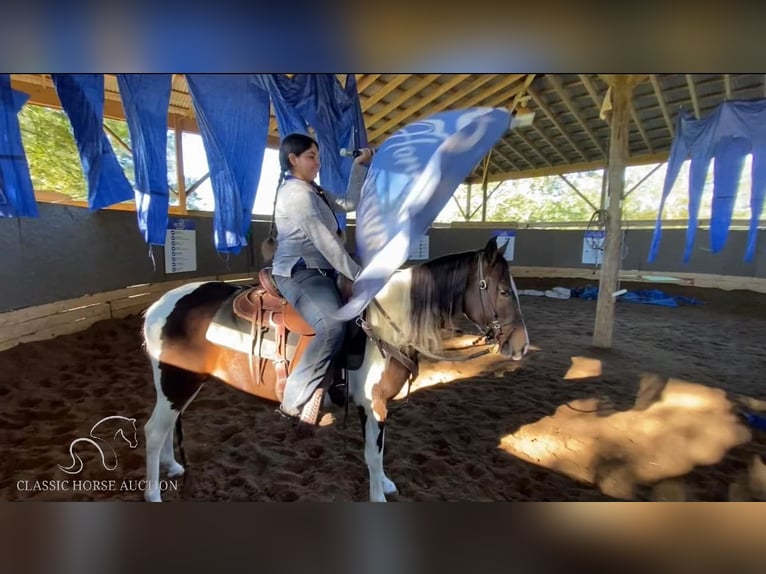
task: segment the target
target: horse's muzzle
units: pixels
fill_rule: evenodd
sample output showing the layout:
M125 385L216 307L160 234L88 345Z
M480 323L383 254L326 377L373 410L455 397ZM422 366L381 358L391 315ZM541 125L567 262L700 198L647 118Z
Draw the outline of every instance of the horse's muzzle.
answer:
M515 361L521 360L526 354L528 350L528 345L526 329L522 322L512 323L510 335L504 340L499 341L500 353L504 356L509 357Z

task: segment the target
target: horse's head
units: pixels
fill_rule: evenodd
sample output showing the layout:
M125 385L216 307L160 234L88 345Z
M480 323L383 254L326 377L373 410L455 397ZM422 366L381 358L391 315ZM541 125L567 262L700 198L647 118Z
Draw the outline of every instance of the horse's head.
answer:
M527 353L528 345L526 328L513 287L508 263L504 257L507 243L498 249L496 238L492 237L484 249L479 251L469 276L464 299L464 311L467 317L483 329L494 338L501 353L518 361Z
M96 433L112 432L106 430L110 427L115 429L112 435L113 440L121 438L127 442L131 449L137 448L138 444L136 419L119 415L114 415L100 419L91 429L90 436L97 439L106 440L105 437Z
M116 431L114 436L115 440L119 436L128 443L131 449L137 448L138 444L136 422L135 418L120 417L127 423Z

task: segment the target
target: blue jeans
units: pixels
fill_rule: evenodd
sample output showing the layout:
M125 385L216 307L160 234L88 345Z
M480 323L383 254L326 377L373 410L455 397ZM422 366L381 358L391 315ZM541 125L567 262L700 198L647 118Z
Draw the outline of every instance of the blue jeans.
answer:
M345 323L332 320L330 316L342 306L333 271L299 268L293 270L291 277L274 275L274 281L284 297L300 314L307 323L312 326L316 334L305 350L300 360L287 379L282 402L282 409L290 414L299 414L300 410L323 380L334 354L339 350L343 342L346 327Z

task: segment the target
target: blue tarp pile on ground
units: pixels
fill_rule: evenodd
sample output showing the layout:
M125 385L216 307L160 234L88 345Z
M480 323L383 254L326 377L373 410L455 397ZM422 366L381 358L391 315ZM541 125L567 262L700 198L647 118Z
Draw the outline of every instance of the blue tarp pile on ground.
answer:
M648 304L665 306L670 307L677 307L681 305L697 305L703 302L690 297L678 296L671 296L658 289L643 289L645 290L629 291L617 298L618 301L622 300L627 302ZM598 287L589 285L581 288L575 288L571 290L571 296L588 300L595 300L598 296Z

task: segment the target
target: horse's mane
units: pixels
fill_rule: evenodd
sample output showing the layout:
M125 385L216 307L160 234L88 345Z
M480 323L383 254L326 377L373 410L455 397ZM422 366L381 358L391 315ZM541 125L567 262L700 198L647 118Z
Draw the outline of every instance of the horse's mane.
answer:
M452 318L463 311L463 299L472 266L477 257L477 251L472 251L447 255L396 273L377 297L400 331L390 328L373 304L370 308L373 314L373 322L380 332L380 336L391 343L401 347L409 346L439 354L442 350L441 327L452 327Z

